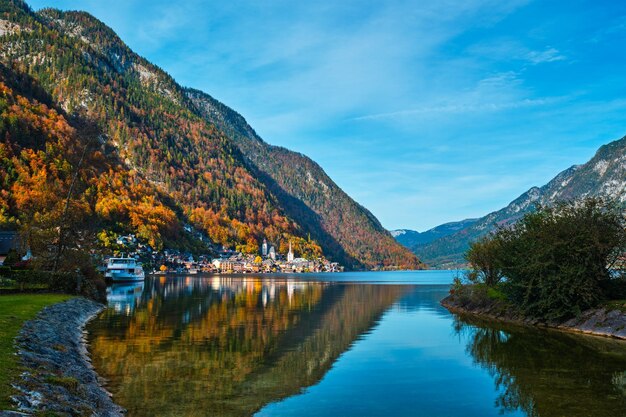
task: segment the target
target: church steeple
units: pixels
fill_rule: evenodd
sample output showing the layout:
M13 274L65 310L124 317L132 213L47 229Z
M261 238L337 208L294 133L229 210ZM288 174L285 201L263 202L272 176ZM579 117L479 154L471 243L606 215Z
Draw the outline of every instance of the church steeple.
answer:
M292 250L292 245L290 240L289 243L289 251L287 255L287 260L288 262L292 262L294 259L294 254Z

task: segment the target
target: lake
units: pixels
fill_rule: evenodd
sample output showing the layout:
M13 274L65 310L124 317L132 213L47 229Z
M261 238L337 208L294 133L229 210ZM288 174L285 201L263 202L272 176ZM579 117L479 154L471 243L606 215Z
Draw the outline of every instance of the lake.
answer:
M422 271L325 274L167 277L150 278L139 284L109 287L109 308L88 325L90 351L94 365L117 403L128 409L128 416L349 416L443 416L613 417L626 416L626 342L504 324L453 315L440 305L457 271Z

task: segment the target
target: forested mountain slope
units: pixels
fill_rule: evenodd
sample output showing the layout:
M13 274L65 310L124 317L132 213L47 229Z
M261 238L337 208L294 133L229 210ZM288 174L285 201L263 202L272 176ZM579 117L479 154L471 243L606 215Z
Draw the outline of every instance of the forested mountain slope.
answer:
M296 218L308 233L325 248L331 248L344 263L351 264L356 260L367 265L394 266L405 268L414 268L418 266L416 260L407 255L407 250L396 243L391 235L368 210L354 201L329 178L322 168L308 157L284 148L270 145L263 141L241 115L208 95L197 90L187 89L186 94L194 103L199 113L232 137L251 164L252 169L280 201L281 205L291 217Z
M71 118L64 114L30 77L16 74L0 64L0 187L0 226L4 228L19 228L34 252L45 249L59 238L58 228L70 224L74 226L62 236L78 245L89 245L89 237L118 223L126 225L123 230L137 230L149 244L156 248L161 247L165 241L177 239L182 227L174 211L155 187L135 172L122 168L112 148L103 141L92 124L79 117ZM73 183L73 193L70 199L66 197ZM183 236L178 242L182 245L189 243Z
M537 205L550 205L556 202L580 199L587 197L599 197L613 201L626 207L626 137L600 147L591 160L582 165L575 165L563 171L543 187L533 187L504 208L484 216L471 225L455 233L436 240L424 246L417 246L413 248L416 254L429 264L435 266L449 266L462 264L464 260L463 256L468 247L469 243L494 230L497 226L514 222Z
M360 237L370 232L368 225L381 226L371 215L343 194L352 204L343 218L334 218L335 209L320 206L319 213L304 209L303 195L293 195L268 180L269 175L253 162L264 156L250 155L230 128L207 117L189 97L189 92L176 83L169 75L130 50L111 29L90 15L82 12L65 12L49 9L34 13L20 0L11 0L0 3L0 60L12 76L25 78L46 96L47 103L72 126L76 120L93 125L100 148L89 148L87 162L97 156L107 163L111 175L133 178L173 212L173 218L165 217L163 226L134 220L129 213L129 201L124 199L125 187L133 182L126 179L110 182L109 197L96 215L121 229L131 228L142 237L159 245L166 238L176 242L180 237L174 225L186 221L205 231L213 242L254 253L263 237L282 248L292 241L298 254L317 256L323 251L328 257L344 262L349 267L403 266L414 267L419 264L415 256L405 251L383 231L372 228L378 234L369 240ZM2 185L5 196L7 216L19 217L11 180ZM349 224L355 228L338 233L331 227L346 221L353 211L361 220ZM141 195L138 199L148 208L152 204ZM329 225L316 233L318 224ZM42 142L30 145L45 148ZM77 130L77 140L85 140ZM7 142L16 145L11 137ZM358 249L348 246L353 242Z

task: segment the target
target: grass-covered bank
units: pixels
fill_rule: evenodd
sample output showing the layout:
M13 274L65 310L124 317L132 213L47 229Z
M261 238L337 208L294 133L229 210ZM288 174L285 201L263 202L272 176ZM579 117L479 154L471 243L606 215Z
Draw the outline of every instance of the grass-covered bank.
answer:
M15 295L4 295L0 296L0 409L7 409L12 407L10 396L13 392L10 383L13 379L17 377L19 372L18 358L15 354L14 340L25 321L33 319L44 307L69 299L71 296L59 294L17 294Z

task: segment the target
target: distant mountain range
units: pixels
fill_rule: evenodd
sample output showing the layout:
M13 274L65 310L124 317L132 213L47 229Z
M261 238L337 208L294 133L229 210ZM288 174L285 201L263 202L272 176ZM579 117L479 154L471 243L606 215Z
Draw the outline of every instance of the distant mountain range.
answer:
M452 267L464 264L464 254L471 242L491 232L499 225L513 223L538 204L549 205L559 201L575 200L587 197L600 197L612 200L626 207L626 136L601 147L592 159L581 165L575 165L558 174L555 178L542 187L533 187L502 209L488 214L459 229L427 242L413 241L412 234L392 232L398 241L408 247L430 266L437 267ZM432 231L442 227L446 230L451 230L443 224ZM454 225L459 223L449 223Z
M0 229L27 222L36 213L45 213L50 219L59 218L60 195L66 195L72 166L82 161L79 178L83 185L73 202L84 222L106 244L114 233L134 233L156 247L192 247L181 226L187 223L206 234L212 243L255 253L264 237L284 253L291 241L298 256L318 257L321 253L351 269L393 268L422 268L416 256L396 242L373 215L343 192L315 162L303 155L265 143L238 113L202 92L182 87L164 71L135 53L108 27L88 13L47 9L35 13L21 0L0 1L0 83L4 90L0 128ZM38 166L51 175L38 177L33 167Z
M404 229L392 230L391 233L394 238L405 247L412 249L418 246L423 246L435 240L455 233L470 226L478 220L476 219L466 219L461 221L446 223L435 227L424 232L419 232L408 229Z

